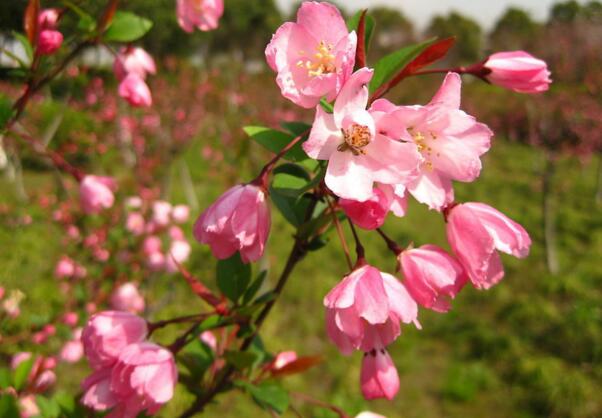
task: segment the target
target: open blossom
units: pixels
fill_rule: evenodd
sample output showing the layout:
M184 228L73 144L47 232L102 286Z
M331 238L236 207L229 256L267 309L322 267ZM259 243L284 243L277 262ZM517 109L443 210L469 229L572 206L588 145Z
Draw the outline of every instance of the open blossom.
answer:
M440 89L427 106L405 106L394 109L393 105L384 99L374 102L373 108L392 112L394 122L403 128L402 140L413 143L423 158L420 168L420 176L407 184L408 191L419 201L426 204L432 209L440 210L455 199L451 180L466 182L474 181L479 175L481 170L480 156L489 150L493 132L484 124L477 122L475 118L460 110L461 78L457 73L448 73Z
M455 254L467 273L473 285L479 289L488 289L497 283L503 278L504 272L498 250L522 259L528 255L531 242L529 235L523 227L492 207L482 203L463 203L451 207L447 212L447 238Z
M297 14L297 22L286 22L275 33L265 52L268 64L277 74L276 80L283 96L300 106L307 108L314 108L324 96L330 101L334 100L354 70L357 36L355 32L349 33L345 22L338 9L329 3L308 1L301 4Z
M110 300L112 308L119 311L124 311L132 313L139 313L145 310L145 302L137 287L134 283L125 283L114 290Z
M388 352L384 349L375 349L364 354L360 377L361 390L364 397L369 400L381 398L392 400L398 392L400 384L397 370Z
M91 175L86 175L80 183L80 202L83 210L88 214L94 214L99 213L104 209L111 208L115 200L113 192L116 190L116 183L114 179L110 177L97 176Z
M143 234L145 230L145 220L142 214L138 212L132 212L127 215L126 224L126 229L134 235L139 236Z
M328 335L343 354L350 354L353 349L360 349L366 352L385 347L394 341L401 333L400 321L406 323L413 323L418 327L417 314L417 305L405 288L403 284L390 274L383 273L371 266L366 265L349 274L325 296L324 303L326 310L326 326Z
M85 327L82 333L82 341L84 346L84 350L92 368L102 370L115 364L120 353L130 344L137 342L143 341L147 334L147 326L145 320L135 315L126 312L116 311L103 311L91 317Z
M155 223L156 224L163 227L169 225L171 221L172 206L169 202L163 201L157 201L153 203L153 216L152 218Z
M133 418L143 411L150 415L154 414L166 403L172 398L177 379L177 371L172 353L166 349L149 342L137 342L124 347L121 351L114 365L110 368L99 369L85 379L82 385L84 392L82 399L83 404L98 411L112 410L110 417Z
M551 83L550 72L545 61L536 58L524 51L511 51L492 54L482 66L489 72L484 76L492 83L521 93L540 93L548 90Z
M176 12L179 25L186 32L193 32L195 27L202 31L208 31L216 29L219 24L219 20L223 14L224 10L224 0L177 0Z
M447 312L450 308L450 299L453 299L466 283L468 279L460 263L440 248L434 245L425 245L420 247L403 251L398 257L405 280L404 283L409 292L418 304L438 312Z
M362 202L372 198L374 182L392 185L404 184L413 179L417 173L421 158L414 144L401 142L384 134L397 135L390 127L390 121L380 112L366 111L369 95L367 84L373 76L373 70L362 68L353 74L342 89L335 102L333 114L329 114L318 105L316 114L308 140L303 143L303 148L310 157L321 160L328 160L328 166L325 178L326 185L339 197Z
M128 46L120 49L120 50L115 59L113 68L116 78L120 81L124 79L129 74L136 74L142 78L146 78L147 74L156 74L156 66L152 57L142 48Z
M152 104L152 96L149 88L144 79L137 74L133 73L129 73L119 84L118 91L119 96L126 100L131 105L135 107L150 107Z
M235 186L222 195L219 199L203 212L194 225L194 236L198 242L209 245L214 256L219 259L225 259L230 257L239 250L242 259L245 263L257 261L263 255L271 224L271 216L264 191L255 185L249 184Z
M165 265L167 272L172 273L179 271L178 265L183 263L189 258L191 251L191 246L187 241L183 240L173 240L170 246L170 249L165 262Z
M186 223L188 221L190 214L190 208L186 205L176 205L173 209L172 213L172 217L175 223L180 224Z

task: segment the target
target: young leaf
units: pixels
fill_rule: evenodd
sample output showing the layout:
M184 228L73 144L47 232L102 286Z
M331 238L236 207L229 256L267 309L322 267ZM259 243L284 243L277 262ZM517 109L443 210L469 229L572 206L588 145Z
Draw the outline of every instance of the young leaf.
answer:
M246 126L243 129L251 138L267 149L275 153L279 152L294 139L297 135L294 136L284 132L260 126ZM298 143L283 156L284 159L297 162L302 161L308 158L301 145L306 138Z
M103 37L105 41L126 42L132 42L144 36L153 26L153 22L147 19L130 12L117 11L114 16L112 21L105 33Z
M13 386L17 391L21 390L26 382L33 365L35 359L31 358L21 362L16 368L13 373Z
M263 270L248 288L244 294L242 304L247 305L255 296L263 284L267 275L267 270Z
M312 180L308 172L300 166L293 164L282 164L274 170L274 175L272 183L272 188L282 195L287 196L296 197L303 193L303 191L307 185Z
M272 373L273 376L283 376L301 373L321 363L323 359L319 356L307 356L303 357L300 357L294 361L277 370L273 370Z
M400 72L405 75L412 74L424 67L425 67L444 57L455 42L454 36L440 40L438 40L427 47Z
M27 37L22 34L15 31L13 31L12 34L16 39L22 46L30 63L33 59L33 49L32 45L28 39Z
M9 98L0 93L0 132L4 127L5 125L11 117L13 113L12 107L12 103Z
M196 339L185 347L178 355L179 360L190 373L193 378L198 381L213 362L214 357L212 349L199 340L201 339Z
M25 11L24 18L24 30L31 45L35 45L37 40L38 30L38 18L40 10L40 0L29 0L28 4Z
M21 416L16 401L16 397L4 394L0 394L0 417L13 418L18 418Z
M11 378L9 369L5 368L0 368L0 389L4 389L8 388L11 384Z
M282 214L286 220L294 226L297 227L304 223L305 219L305 214L311 201L305 194L300 198L293 196L289 196L279 193L277 189L270 188L270 196L275 206Z
M257 356L255 353L248 351L225 351L224 355L228 363L229 363L239 370L244 370L248 368L254 364L256 360Z
M283 414L288 409L289 403L289 394L280 386L273 382L264 382L258 385L253 385L245 382L244 387L258 405L265 409L270 409L279 414Z
M236 303L248 287L251 276L251 266L242 262L242 261L238 252L228 259L218 261L216 270L217 282L219 289L227 298Z
M374 32L375 25L375 21L373 17L367 14L366 13L365 19L364 42L365 48L367 52L372 37ZM358 34L359 38L359 25L361 18L363 12L365 11L360 10L353 16L347 21L347 26L350 31L355 30ZM358 38L358 45L360 44L360 40Z
M49 399L39 395L35 397L37 406L40 410L42 418L58 418L61 413L61 409L58 403L53 399Z
M283 122L280 124L284 129L288 131L295 136L297 136L309 131L311 129L311 125L310 125L304 122L294 121L292 122Z
M407 46L384 57L376 63L374 70L374 75L369 85L370 92L373 92L390 80L393 76L403 69L425 49L435 41L434 39L430 39L419 44L411 45Z

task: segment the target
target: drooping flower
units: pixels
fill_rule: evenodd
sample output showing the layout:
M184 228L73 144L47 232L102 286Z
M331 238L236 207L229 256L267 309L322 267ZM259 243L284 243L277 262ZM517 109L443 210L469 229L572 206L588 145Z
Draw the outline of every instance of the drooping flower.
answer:
M145 306L145 302L143 297L140 293L137 286L133 283L129 282L123 284L114 290L110 300L112 308L119 311L124 311L136 314L144 311Z
M545 61L538 59L524 51L511 51L492 54L482 66L488 72L484 77L493 84L501 86L515 91L521 93L528 93L532 94L544 92L548 90L551 83L550 72Z
M403 284L390 274L383 273L368 264L357 269L347 276L325 296L324 303L326 310L326 326L328 335L343 354L349 354L355 349L359 349L365 352L385 347L394 341L401 333L400 322L413 323L419 327L417 319L417 305L408 292Z
M405 279L404 283L409 292L418 304L438 312L447 312L450 308L450 302L469 280L460 263L440 248L434 245L425 245L418 248L409 249L401 252L398 258Z
M225 259L230 257L239 250L242 259L245 263L257 261L263 255L271 224L271 216L264 191L255 185L249 184L247 185L238 185L230 189L200 215L194 226L194 236L198 242L209 245L214 256L219 259Z
M115 311L105 311L92 316L84 328L82 334L82 342L84 346L84 351L92 368L99 370L112 366L116 362L119 355L128 345L133 343L143 341L147 334L147 325L145 320L137 316L127 312Z
M113 178L109 177L90 175L86 175L82 180L80 184L80 203L85 213L90 214L95 214L99 213L104 209L111 208L115 200L113 192L118 188L115 181Z
M118 92L119 96L126 100L131 105L135 107L150 107L152 104L152 96L149 88L143 78L134 73L130 73L123 79L119 85Z
M381 398L392 400L398 392L400 384L397 370L390 356L383 347L382 349L374 349L364 354L360 376L361 390L365 399L369 400Z
M378 112L365 110L370 96L366 85L372 78L373 70L362 68L353 74L339 94L334 105L334 114L329 114L318 105L314 122L308 140L303 143L303 148L310 157L321 160L328 160L328 166L325 178L326 185L339 197L362 202L372 198L374 182L391 185L405 184L416 176L421 159L420 155L413 144L401 142L389 136L398 133L390 130L389 121Z
M146 78L147 74L156 74L156 66L152 57L142 48L128 46L120 49L120 50L115 59L113 67L116 78L120 81L124 79L129 74L135 74L144 79Z
M383 99L373 103L375 109L386 109L392 112L395 123L403 127L402 140L413 143L424 159L420 167L420 176L407 184L407 190L419 201L426 204L432 209L440 210L455 199L451 180L466 182L474 181L480 175L481 165L480 156L489 150L493 132L484 124L477 122L475 118L460 110L461 78L457 73L448 73L440 89L427 106L402 106L393 111L391 103Z
M531 242L529 235L523 227L492 207L482 203L462 203L454 206L447 210L447 237L453 251L464 268L473 285L479 289L487 289L498 283L503 278L504 272L498 250L522 259L528 255Z
M349 33L344 20L337 8L329 3L308 1L301 4L297 14L297 22L286 22L275 33L265 52L268 64L278 74L276 80L283 96L300 106L307 108L314 108L324 96L330 101L334 100L354 70L357 36L354 31Z
M194 31L195 27L202 31L208 31L216 29L219 24L219 20L223 14L224 10L224 0L177 0L176 12L179 25L185 31L190 33Z

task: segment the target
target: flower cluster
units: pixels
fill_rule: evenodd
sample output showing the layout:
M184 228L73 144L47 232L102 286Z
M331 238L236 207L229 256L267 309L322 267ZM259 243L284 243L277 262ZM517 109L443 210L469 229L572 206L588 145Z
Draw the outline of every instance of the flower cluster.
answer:
M152 105L152 96L149 88L145 81L147 74L156 74L156 67L153 59L144 49L137 47L128 46L122 48L117 55L114 61L114 72L116 77L120 82L118 90L120 96L126 100L134 107L148 107Z

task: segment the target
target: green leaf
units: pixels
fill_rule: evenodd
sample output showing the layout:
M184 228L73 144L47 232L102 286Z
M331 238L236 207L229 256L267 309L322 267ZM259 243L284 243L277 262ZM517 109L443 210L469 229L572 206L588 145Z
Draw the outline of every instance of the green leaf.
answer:
M280 126L292 134L296 136L300 135L311 129L311 125L307 124L308 123L298 121L295 121L291 122L281 122Z
M4 389L8 388L11 384L11 378L9 369L5 368L0 368L0 389Z
M216 270L217 284L220 290L227 298L236 303L248 287L251 277L251 265L243 263L238 252L228 259L218 261Z
M272 188L282 195L296 197L303 193L303 191L307 185L312 180L308 172L303 168L294 164L288 163L279 166L275 169L272 184Z
M364 40L365 38L366 51L368 51L368 48L375 29L375 21L373 17L366 13L365 22L365 33ZM363 10L359 10L356 14L349 19L347 23L347 26L350 31L354 29L357 33L359 23Z
M33 357L29 359L21 362L13 372L13 384L14 388L18 391L23 389L24 385L26 382L30 372L34 363L34 359Z
M105 41L126 42L132 42L144 36L153 26L153 22L147 19L130 12L117 11L111 23L103 37Z
M96 28L96 22L92 16L86 12L81 8L75 4L68 0L63 0L63 4L71 10L78 15L79 19L77 27L80 31L87 32L93 32Z
M260 126L246 126L243 129L251 138L267 149L275 153L279 152L291 142L298 135L293 135L280 131ZM302 161L308 158L307 154L302 149L301 145L306 138L298 143L283 156L284 159L297 162Z
M267 270L263 270L247 289L243 296L243 302L242 300L243 305L247 305L254 297L257 293L263 284L267 275Z
M0 395L0 417L5 418L20 418L20 413L18 408L16 399L12 396L2 394L4 395Z
M30 64L33 59L33 48L27 37L19 32L13 31L12 34L22 46L29 60Z
M257 354L249 351L225 351L224 356L229 364L230 364L239 370L244 370L252 366L255 362L257 358Z
M246 382L236 381L237 385L243 387L252 397L255 402L262 408L272 410L279 414L283 414L288 409L289 403L289 397L288 392L275 382L264 382L258 385L254 385Z
M6 124L13 114L12 103L10 99L6 96L0 93L0 132Z
M53 399L49 399L39 395L36 398L36 403L40 410L41 416L44 418L57 418L61 415L61 410L59 404Z
M384 57L375 64L374 71L374 75L369 85L370 92L373 92L393 77L421 53L422 51L435 42L436 38L432 38L424 42L417 44L407 46Z
M305 195L303 195L299 198L295 196L290 196L279 193L278 189L270 188L270 196L272 201L276 207L282 214L286 220L294 226L297 227L304 223L306 212L311 202L310 198Z
M213 362L214 358L212 349L205 344L198 338L189 344L179 353L178 358L182 364L190 373L193 378L198 381Z

